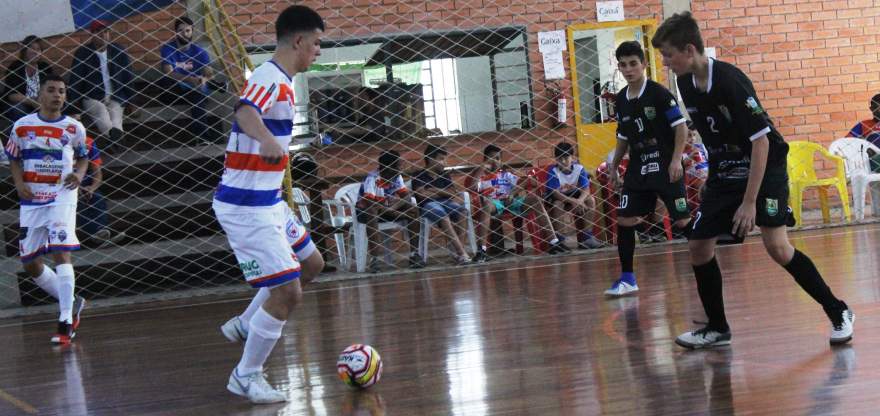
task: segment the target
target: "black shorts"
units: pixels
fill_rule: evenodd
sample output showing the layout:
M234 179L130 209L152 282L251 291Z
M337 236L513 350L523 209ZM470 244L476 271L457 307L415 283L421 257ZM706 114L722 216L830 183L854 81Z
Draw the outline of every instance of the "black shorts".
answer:
M620 200L617 212L618 217L640 217L648 215L654 212L656 207L656 201L658 197L662 200L671 218L675 221L689 217L685 187L683 178L677 182L653 189L643 190L637 190L628 188L625 183L619 197Z
M705 191L694 221L690 239L700 240L729 235L732 231L734 214L742 203L744 190L737 191L728 189L707 187ZM762 227L778 227L792 224L793 214L788 204L789 190L787 177L762 184L756 203L756 225Z

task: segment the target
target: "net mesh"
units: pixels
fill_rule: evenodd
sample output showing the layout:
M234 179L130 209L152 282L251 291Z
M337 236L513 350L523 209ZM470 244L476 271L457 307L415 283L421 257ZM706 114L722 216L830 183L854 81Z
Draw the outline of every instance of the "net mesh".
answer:
M303 2L321 13L327 25L320 58L308 73L295 76L296 114L290 179L284 185L300 216L307 214L313 239L338 274L363 272L368 263L367 248L345 186L360 183L378 164L379 154L390 149L400 152L403 176L408 180L424 167L423 154L428 145L443 146L448 153L445 167L460 192L454 198L471 203L454 230L469 256L487 239L492 256L546 254L549 240L559 233L572 250L588 235L599 249L613 247L616 195L608 183L607 162L615 143L614 94L626 85L616 66L613 49L625 39L646 44L656 22L674 12L657 0L624 1L626 21L596 26L597 9L593 2L512 2L504 0L424 1L328 0ZM79 293L90 299L116 299L129 296L243 286L237 264L211 208L212 191L219 181L234 102L252 69L269 58L274 50L274 19L288 1L186 1L156 0L147 2L71 1L73 21L69 30L37 26L6 35L4 48L12 58L30 59L29 50L55 72L64 75L78 98L66 112L79 114L103 157L102 176L97 199L80 198L79 236L85 247L73 255ZM507 215L488 221L489 233L479 219L483 201L473 189L485 145L499 146L506 169L518 176L524 195L534 195L537 202L523 216ZM18 257L18 198L7 168L2 172L0 209L5 244L0 298L5 309L43 304L52 300L23 273ZM127 101L114 107L115 95L108 101L87 86L101 85L100 67L92 61L76 63L78 49L96 40L87 29L97 17L107 22L109 40L127 55L131 73ZM562 141L575 145L576 157L590 175L590 196L576 216L559 203L554 208L541 202L554 147ZM193 40L211 55L203 90L166 75L160 48L176 38L174 19L188 15L193 21ZM455 264L458 250L441 227L423 225L419 231L429 267ZM688 210L695 210L707 171L705 153L696 136L685 151ZM406 227L384 224L393 238L383 239L374 257L390 263L384 270L405 270L409 243L395 231ZM641 244L674 240L667 214L660 203L639 234ZM18 111L33 112L28 86L18 94L7 81L5 106L3 130L8 131ZM839 160L816 152L800 170L801 179L813 179L813 167L821 177L834 177ZM819 192L806 192L802 225L821 223ZM870 169L861 141L845 148L851 170ZM745 54L733 40L718 36L713 42L723 58ZM649 77L668 85L657 54L649 52ZM832 223L843 222L840 199L831 190ZM30 33L44 37L27 49L16 42ZM123 69L111 51L109 69L113 78ZM24 14L30 8L16 1L5 3ZM548 216L554 229L551 233L542 217ZM761 97L765 84L756 83Z

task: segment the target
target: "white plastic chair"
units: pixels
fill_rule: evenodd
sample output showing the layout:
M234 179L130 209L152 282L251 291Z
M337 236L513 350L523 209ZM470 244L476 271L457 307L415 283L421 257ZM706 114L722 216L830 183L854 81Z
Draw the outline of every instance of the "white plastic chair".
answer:
M368 240L366 224L358 222L355 208L359 195L360 183L346 184L338 190L333 201L325 201L325 205L330 212L331 221L335 220L343 226L350 224L349 234L354 250L355 271L361 273L366 271L368 252ZM383 235L385 252L384 259L386 263L393 264L391 256L391 232L397 230L401 231L405 240L409 240L409 233L406 225L398 222L378 222L378 231ZM342 260L344 251L340 249L340 264L343 268L348 269L347 256ZM344 247L344 242L340 243L340 238L336 237L339 233L334 233L338 248L341 243ZM336 208L336 214L331 212Z
M293 187L292 190L292 194L293 200L297 207L300 215L300 219L307 227L311 221L309 210L308 208L311 201L301 188Z
M869 151L870 150L880 155L880 147L860 138L842 138L834 141L828 148L831 153L844 158L846 175L852 186L855 220L864 220L864 209L868 185L871 184L872 206L873 215L877 216L880 212L880 173L871 173Z
M349 194L353 191L356 197L360 184L356 183L346 185L340 188L335 194L333 199L327 199L323 200L324 207L327 217L327 222L334 228L333 233L341 269L344 270L349 270L349 256L346 249L346 233L350 233L355 215L354 206L354 202L349 201Z
M475 228L473 220L472 209L469 192L465 191L461 193L465 212L463 213L466 222L468 242L467 243L471 253L476 253L477 249L476 241ZM420 219L419 254L426 263L428 259L428 252L430 237L430 232L432 227L428 219L423 216Z

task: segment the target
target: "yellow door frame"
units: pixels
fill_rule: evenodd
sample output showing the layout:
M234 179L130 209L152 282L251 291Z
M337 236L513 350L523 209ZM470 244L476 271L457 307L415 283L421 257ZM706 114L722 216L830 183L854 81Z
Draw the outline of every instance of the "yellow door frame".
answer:
M647 53L647 74L649 79L657 80L661 63L659 54L650 44L650 40L654 35L658 22L654 19L635 19L616 22L584 23L567 26L567 38L569 54L574 116L577 135L579 160L592 173L604 161L605 155L616 145L616 122L604 123L585 123L581 120L580 93L578 83L577 65L575 53L574 34L578 31L614 28L641 27L643 35L643 43L646 47Z

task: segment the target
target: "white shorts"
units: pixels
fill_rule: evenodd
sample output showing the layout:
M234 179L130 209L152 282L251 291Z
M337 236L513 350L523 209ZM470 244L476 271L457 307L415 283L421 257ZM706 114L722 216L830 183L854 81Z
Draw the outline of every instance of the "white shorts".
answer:
M78 250L81 246L76 234L76 204L63 204L20 210L20 233L19 242L20 258L23 263L28 263L42 255L53 252Z
M253 287L275 287L300 277L300 264L288 241L285 226L287 219L286 213L279 203L278 208L264 211L239 213L215 211L218 221L226 234L246 281Z
M296 214L284 203L284 209L287 220L285 228L288 241L299 260L304 260L311 256L316 251L316 247L310 237L310 234Z

